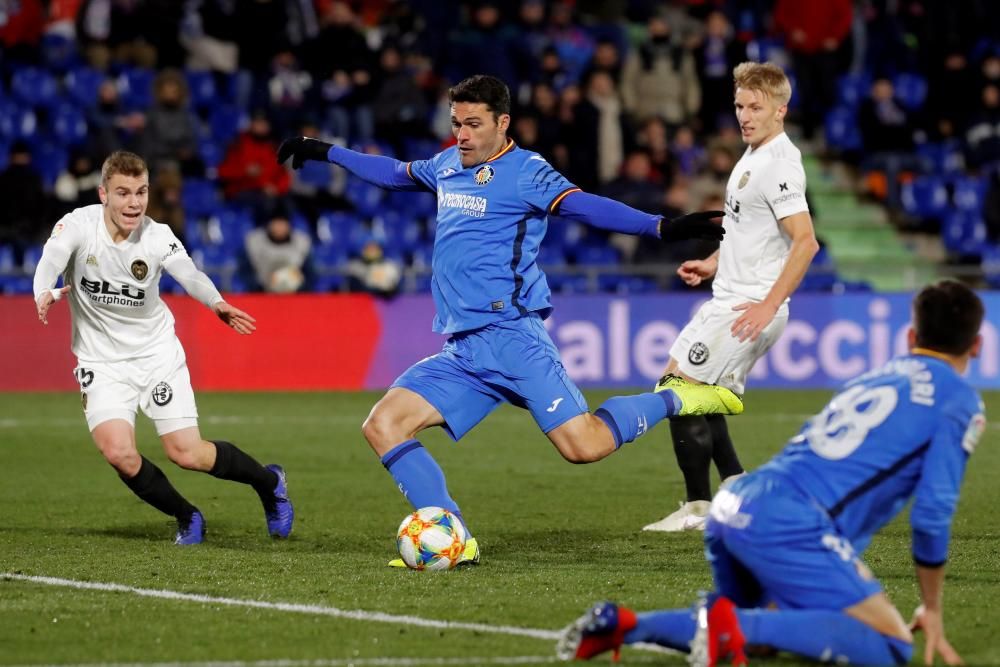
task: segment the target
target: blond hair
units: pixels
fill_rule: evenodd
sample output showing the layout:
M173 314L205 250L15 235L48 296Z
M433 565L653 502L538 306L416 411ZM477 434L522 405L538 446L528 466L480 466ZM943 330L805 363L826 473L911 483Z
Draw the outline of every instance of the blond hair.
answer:
M791 85L783 70L778 66L769 62L761 63L750 61L737 65L733 70L734 87L757 91L777 102L779 106L788 104L792 95Z
M144 160L137 154L127 151L120 150L112 153L107 157L102 166L101 173L101 184L106 188L110 178L117 174L134 177L140 177L148 173L148 169Z

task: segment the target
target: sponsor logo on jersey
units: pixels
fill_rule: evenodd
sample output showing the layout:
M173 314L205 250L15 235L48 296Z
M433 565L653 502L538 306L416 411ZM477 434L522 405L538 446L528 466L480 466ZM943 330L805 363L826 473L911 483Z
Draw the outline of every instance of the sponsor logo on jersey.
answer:
M709 359L709 348L704 344L700 342L696 342L690 348L688 356L689 362L695 365L702 365Z
M747 171L742 174L738 183L738 189L744 188L747 184L750 178L751 172Z
M803 194L798 191L789 191L788 182L779 183L779 195L775 198L770 200L772 206L781 204L787 201L795 200L803 198Z
M557 409L559 405L564 399L561 397L554 400L550 406L546 410L547 412L552 413Z
M55 238L65 229L65 224L59 221L54 227L50 235L50 238Z
M725 208L726 215L736 223L740 223L740 202L731 196L726 197Z
M445 192L443 188L439 188L438 193L438 209L454 208L461 209L461 212L471 217L485 217L488 202L487 198L471 195Z
M456 173L456 169L449 167L445 169L444 169L442 173L442 177L447 177L452 175Z
M88 256L85 263L88 265L97 266L98 264L96 256L92 255L88 255Z
M172 388L165 382L161 382L156 385L152 392L152 398L155 404L159 406L166 406L171 400L173 395Z
M105 305L122 305L140 307L144 305L145 289L122 283L120 289L103 280L89 280L85 277L81 277L80 286L84 293L88 295L93 302Z
M504 309L504 301L500 300L491 303L491 309L494 311L500 311Z
M132 261L131 268L131 273L137 280L141 281L148 275L148 266L146 262L140 259Z
M475 183L478 185L483 186L489 183L494 178L495 172L494 168L489 165L483 165L475 172L474 177Z
M183 247L177 242L171 242L169 246L168 252L161 258L161 262L165 260L173 255L178 253L183 252Z

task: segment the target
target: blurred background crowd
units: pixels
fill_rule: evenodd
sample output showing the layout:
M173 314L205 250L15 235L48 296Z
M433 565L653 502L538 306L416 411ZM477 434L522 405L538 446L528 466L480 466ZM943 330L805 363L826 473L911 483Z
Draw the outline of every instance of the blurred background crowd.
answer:
M1000 2L981 0L635 0L617 2L540 0L8 0L0 4L0 284L3 293L31 293L31 274L49 230L62 213L96 201L100 165L106 154L121 147L141 153L151 167L150 217L170 225L202 267L227 291L367 290L382 295L428 290L436 201L430 193L386 193L330 165L313 163L296 173L274 162L275 147L283 137L303 134L403 160L426 159L451 143L447 87L474 73L492 74L509 83L514 99L511 135L521 147L539 152L578 186L653 213L722 208L726 179L743 150L732 109L732 67L744 60L770 60L784 67L794 83L788 130L805 155L812 211L824 246L802 288L814 290L905 289L944 266L975 281L1000 282ZM671 276L677 262L712 248L614 236L551 217L540 259L556 292L646 292L677 287Z

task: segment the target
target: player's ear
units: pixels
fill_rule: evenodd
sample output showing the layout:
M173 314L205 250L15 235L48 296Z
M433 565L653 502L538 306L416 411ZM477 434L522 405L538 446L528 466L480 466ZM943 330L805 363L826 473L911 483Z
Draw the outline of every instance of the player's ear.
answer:
M983 339L981 334L978 334L970 349L970 358L978 358L980 355L982 347Z
M914 327L910 326L907 332L907 346L910 351L916 347L916 333Z
M508 130L510 124L511 116L508 114L501 114L499 117L497 122L499 131L504 132Z
M776 119L782 122L786 115L788 110L788 104L784 104L779 106L776 112Z
M108 201L107 192L103 186L103 185L98 187L98 193L100 201L102 205L106 206Z

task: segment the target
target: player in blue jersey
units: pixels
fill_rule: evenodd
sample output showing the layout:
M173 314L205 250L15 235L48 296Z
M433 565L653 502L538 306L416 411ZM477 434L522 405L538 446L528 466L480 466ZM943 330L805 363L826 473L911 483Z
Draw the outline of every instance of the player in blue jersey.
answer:
M436 308L433 331L450 336L441 352L419 362L402 374L373 409L362 427L364 435L413 507L440 506L460 514L437 463L415 438L421 430L440 425L457 441L503 401L527 409L563 457L576 464L600 460L665 419L676 415L742 412L742 402L732 391L714 385L671 387L662 391L609 399L593 415L577 386L569 379L543 323L552 310L549 286L535 260L551 213L613 231L652 235L668 241L696 238L721 239L720 210L696 213L669 220L579 190L536 153L520 149L506 136L510 121L510 95L506 84L492 76L473 76L450 89L452 126L458 143L429 159L405 163L389 158L362 154L306 137L287 139L278 150L279 164L291 157L293 169L310 159L336 163L369 182L388 189L433 191L438 196L437 228L432 260L432 293ZM467 563L479 560L478 542L469 539L464 559Z
M925 663L931 665L938 654L951 666L962 662L944 634L942 596L951 524L966 463L985 428L982 400L960 375L979 352L983 305L972 291L957 282L945 281L924 288L914 299L909 354L852 380L770 463L722 488L713 499L706 528L706 553L718 591L694 608L638 614L612 603L599 603L566 630L557 650L563 658L585 659L628 643L651 642L691 653L695 665L713 665L727 657L735 664L745 664L744 646L763 646L838 664L891 665L908 663L912 654L912 630L926 632ZM912 552L922 599L909 628L860 557L874 533L898 514L911 497Z

